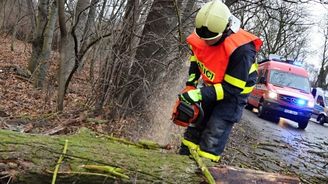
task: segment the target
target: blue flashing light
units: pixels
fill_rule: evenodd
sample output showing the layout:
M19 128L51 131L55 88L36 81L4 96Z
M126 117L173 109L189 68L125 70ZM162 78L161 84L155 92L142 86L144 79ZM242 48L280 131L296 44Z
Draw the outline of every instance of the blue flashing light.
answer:
M294 65L301 67L305 66L304 65L303 63L298 61L294 61L293 64Z
M298 99L297 102L298 105L303 106L306 104L306 101L302 99Z

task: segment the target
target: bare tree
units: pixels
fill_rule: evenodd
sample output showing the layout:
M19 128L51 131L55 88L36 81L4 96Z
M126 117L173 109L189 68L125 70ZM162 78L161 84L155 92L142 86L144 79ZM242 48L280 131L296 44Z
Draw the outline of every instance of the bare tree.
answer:
M58 89L57 110L62 111L63 109L64 98L67 88L72 77L78 66L82 56L79 57L81 46L83 42L82 37L85 30L85 26L87 21L87 17L90 6L90 0L84 1L86 0L78 0L75 9L74 19L71 21L72 25L68 30L66 23L65 11L64 0L59 0L58 5L60 30L61 32L60 58L60 65L58 83Z
M38 8L37 15L36 26L35 30L33 34L32 47L32 54L28 64L28 70L32 73L34 73L35 70L38 65L39 56L42 50L43 40L44 39L43 35L44 27L45 29L47 23L48 9L49 0L39 0L38 3Z
M315 86L320 87L326 90L327 88L328 90L327 74L328 76L328 21L327 16L325 22L324 26L325 25L322 29L322 33L323 43L321 54L321 62L318 77L316 81Z
M123 6L124 1L122 1L122 4L117 4L117 11L122 11L123 13L121 18L116 16L121 16L118 14L112 14L112 18L119 19L116 29L112 34L116 36L111 40L112 50L107 56L105 63L105 68L104 66L101 72L101 78L99 86L99 92L97 96L96 108L95 112L101 112L103 105L107 103L110 98L111 100L111 104L120 103L117 101L123 101L116 99L124 88L124 86L127 82L128 77L131 72L131 66L134 61L133 57L134 55L133 46L134 48L133 41L137 28L136 24L138 20L139 16L138 16L141 11L140 6L141 2L137 0L128 0L125 6ZM117 111L121 112L120 108L116 108Z
M281 1L270 1L265 4L261 5L262 7L255 16L253 21L251 21L249 25L245 25L246 29L249 27L254 33L262 38L264 42L263 46L260 52L261 57L264 58L271 54L277 54L283 56L287 58L295 58L305 52L307 43L307 38L305 35L309 27L309 23L305 22L306 12L302 6L297 4L280 2Z
M34 87L38 88L43 87L46 79L46 76L48 72L49 64L49 60L52 48L53 37L57 18L57 6L56 1L58 0L53 0L49 6L49 11L46 24L44 29L43 30L42 39L43 41L41 49L37 56L38 57L36 61L37 61L38 66L35 68L33 76L34 82Z
M32 20L33 16L31 6L33 7L33 3L32 0L10 0L12 1L6 0L1 0L0 3L0 31L1 33L5 33L7 35L11 35L12 40L11 45L11 50L14 50L14 40L18 38L19 39L23 40L29 38L30 38L31 31L33 26L33 22Z
M122 103L128 103L130 108L135 108L140 110L147 102L148 97L153 94L153 90L159 87L155 84L161 84L159 82L166 73L169 66L176 57L177 55L173 52L177 48L174 43L176 43L177 29L176 25L178 22L175 4L173 1L155 0L153 3L146 20L139 46L136 52L136 59L131 68L131 73L128 77L127 87L122 92L119 99L123 100Z

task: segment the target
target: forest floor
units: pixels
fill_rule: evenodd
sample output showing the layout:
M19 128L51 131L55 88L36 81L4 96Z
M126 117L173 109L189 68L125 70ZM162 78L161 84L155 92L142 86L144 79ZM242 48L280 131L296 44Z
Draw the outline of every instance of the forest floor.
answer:
M64 108L64 112L60 113L56 112L56 81L58 65L58 54L52 51L51 59L49 59L50 67L45 87L42 90L34 88L32 82L29 78L31 74L27 70L28 63L32 50L32 45L18 40L12 40L10 36L2 35L0 37L0 128L13 130L21 132L32 133L39 133L48 135L73 133L81 127L87 127L100 133L109 133L118 136L125 136L129 137L130 133L123 128L127 124L132 123L122 119L119 123L110 122L101 116L94 116L90 115L92 110L88 104L92 103L92 97L93 91L91 83L86 74L89 68L87 66L75 74L70 84L68 93L65 97Z

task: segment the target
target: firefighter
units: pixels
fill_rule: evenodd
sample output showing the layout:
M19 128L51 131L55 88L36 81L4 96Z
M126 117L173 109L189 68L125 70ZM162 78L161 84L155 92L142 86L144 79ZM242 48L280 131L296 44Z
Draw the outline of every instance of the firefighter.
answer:
M240 20L233 16L227 6L219 0L215 0L205 4L198 12L195 19L195 29L193 33L187 37L187 41L191 48L192 52L190 59L189 77L186 83L186 87L196 87L201 78L204 84L203 87L193 89L178 95L181 100L190 104L201 103L204 113L204 119L200 124L196 125L191 124L185 131L179 153L183 155L190 155L188 148L195 149L200 156L216 162L220 160L220 156L223 152L230 133L234 124L240 120L247 99L255 84L257 77L257 64L255 61L256 54L262 45L262 41L257 37L252 34L247 32L240 28Z

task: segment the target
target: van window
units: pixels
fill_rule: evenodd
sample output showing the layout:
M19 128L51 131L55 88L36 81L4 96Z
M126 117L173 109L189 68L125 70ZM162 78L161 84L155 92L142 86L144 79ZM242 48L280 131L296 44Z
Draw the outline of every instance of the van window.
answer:
M263 75L263 70L259 70L258 78L257 79L256 83L259 83L260 81L260 79Z
M264 79L267 79L267 75L268 71L266 70L259 70L258 79L257 77L257 82L255 83L259 83L261 78L264 77L266 78Z
M315 98L317 91L316 87L315 89L314 87L311 92L314 98Z
M303 91L307 93L310 93L310 84L308 78L306 77L301 76L286 72L277 70L272 70L271 69L270 74L269 82L274 85L284 87L288 87L296 89Z
M324 100L322 96L320 94L317 98L317 99L316 103L323 107L324 107Z

